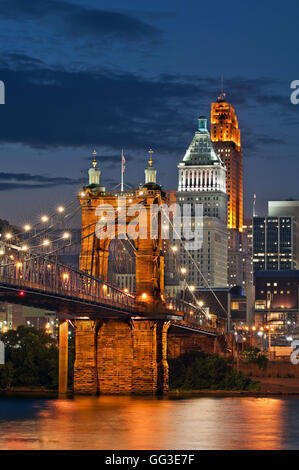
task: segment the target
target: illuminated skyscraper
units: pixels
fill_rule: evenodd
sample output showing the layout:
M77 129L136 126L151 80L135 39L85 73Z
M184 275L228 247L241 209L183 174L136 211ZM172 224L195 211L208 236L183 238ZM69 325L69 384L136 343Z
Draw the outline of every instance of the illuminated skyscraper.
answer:
M210 134L207 128L207 120L204 116L198 119L198 128L182 160L178 166L179 177L178 182L178 190L176 194L177 201L181 208L182 214L184 204L191 204L192 226L193 231L201 229L194 224L201 224L194 219L195 205L203 205L203 236L202 247L188 253L181 243L180 256L180 265L186 269L186 279L188 283L196 288L208 285L216 287L222 287L227 285L227 215L226 172L225 166L217 154L211 141ZM200 268L200 273L197 266Z
M243 220L243 162L240 132L236 113L232 105L227 102L225 98L225 93L221 93L216 102L211 104L211 139L219 156L226 166L226 190L229 197L228 204L228 214L227 221L229 229L236 229L242 232Z

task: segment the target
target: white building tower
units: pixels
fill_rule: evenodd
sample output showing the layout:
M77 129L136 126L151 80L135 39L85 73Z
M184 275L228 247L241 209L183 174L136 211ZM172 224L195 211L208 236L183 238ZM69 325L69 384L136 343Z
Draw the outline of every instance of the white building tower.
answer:
M176 194L177 202L181 207L182 214L184 204L191 204L191 215L195 213L194 204L203 204L203 243L201 249L189 251L196 263L193 263L181 242L180 255L180 263L186 270L186 281L195 288L207 286L206 280L210 286L219 287L227 286L227 201L228 197L226 193L226 168L214 149L207 127L207 121L206 117L200 117L198 128L189 147L188 148L182 161L178 166L178 190ZM191 218L192 230L196 230L195 222ZM199 266L202 276L195 264Z

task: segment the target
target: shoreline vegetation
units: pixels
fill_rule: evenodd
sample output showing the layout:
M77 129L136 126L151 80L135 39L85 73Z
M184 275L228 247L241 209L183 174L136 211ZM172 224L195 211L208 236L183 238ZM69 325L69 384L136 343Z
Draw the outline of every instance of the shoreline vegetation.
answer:
M282 396L299 395L299 378L284 377L254 377L247 375L236 369L236 365L228 358L200 351L182 355L174 359L169 359L169 392L165 396L171 399L200 396L227 397L241 397ZM0 338L5 344L6 365L0 365L0 396L11 396L44 397L54 398L58 397L57 385L58 371L58 348L56 342L45 332L32 328L22 326L17 329L0 334ZM255 363L262 371L266 366L266 360L258 349L250 348L242 354L244 363ZM72 397L73 379L74 345L72 340L70 344L69 392L66 397Z
M231 358L222 357L215 354L210 354L200 351L198 352L186 353L168 361L169 363L169 382L170 390L209 390L238 391L258 391L258 383L254 381L240 371L235 369L233 364Z
M171 390L163 396L155 397L148 395L144 396L144 398L156 398L183 399L201 397L228 398L232 397L237 398L242 398L250 397L254 398L269 397L299 397L299 388L297 392L291 387L286 387L281 391L276 390L276 388L265 390L252 390L254 391L246 390L242 391L236 390L212 390L208 389L192 390ZM69 391L66 396L60 397L57 390L49 390L40 388L32 389L34 388L16 387L18 388L4 389L0 390L0 397L25 398L51 398L55 399L60 398L67 399L71 399L78 396L73 395L73 391ZM109 395L116 397L128 396L133 397L140 398L140 395ZM279 380L282 387L284 385L284 379L280 378Z

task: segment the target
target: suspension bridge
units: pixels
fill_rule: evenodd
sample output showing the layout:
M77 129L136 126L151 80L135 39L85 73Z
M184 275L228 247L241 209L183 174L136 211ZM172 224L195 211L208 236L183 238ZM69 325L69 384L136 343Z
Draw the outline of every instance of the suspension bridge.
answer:
M128 258L134 254L134 264L136 283L135 292L128 292L108 281L109 273L114 271L109 260L110 237L98 237L96 231L98 220L97 207L102 206L113 208L112 215L106 211L107 227L113 221L116 235L125 231L133 216L120 217L118 205L120 196L130 204L142 203L149 219L151 204L165 204L165 195L159 186L153 182L133 191L107 191L92 174L90 178L90 184L80 191L79 198L65 207L59 206L56 213L42 216L36 224L26 224L23 229L4 234L0 249L0 301L15 303L52 310L60 318L59 339L59 391L65 394L67 390L68 347L68 322L75 326L76 352L74 382L74 393L92 394L97 393L164 393L168 388L167 340L169 329L185 331L216 340L223 332L223 324L211 328L207 315L194 294L191 303L178 298L167 297L164 292L164 258L162 250L162 236L161 223L158 224L158 235L156 239L136 237L130 253L125 243L121 241L121 246ZM61 262L60 258L64 251L73 245L68 227L72 220L80 211L82 216L79 269ZM116 265L119 261L117 250L113 257Z

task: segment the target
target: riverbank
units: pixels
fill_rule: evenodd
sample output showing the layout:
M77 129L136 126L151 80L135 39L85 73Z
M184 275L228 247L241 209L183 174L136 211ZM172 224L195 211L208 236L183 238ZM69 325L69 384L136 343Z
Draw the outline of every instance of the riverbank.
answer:
M299 396L299 378L282 378L260 377L251 377L252 381L258 384L258 390L247 391L229 390L212 390L208 389L204 390L170 390L167 395L170 398L186 398L194 396L231 397L253 397L278 396ZM56 390L52 390L21 387L23 388L12 388L8 390L0 390L0 397L2 396L29 397L54 398L58 397L58 393ZM69 391L68 397L70 398L74 395Z
M258 386L258 390L248 391L240 391L234 390L230 391L226 390L192 390L188 391L182 390L171 390L168 395L171 397L179 397L181 398L193 396L204 396L227 397L255 397L278 396L299 396L299 378L282 378L260 377L250 377L253 382L257 382Z

